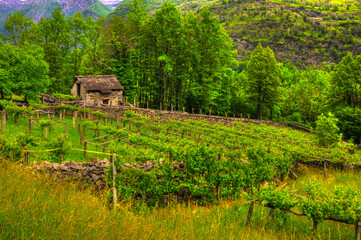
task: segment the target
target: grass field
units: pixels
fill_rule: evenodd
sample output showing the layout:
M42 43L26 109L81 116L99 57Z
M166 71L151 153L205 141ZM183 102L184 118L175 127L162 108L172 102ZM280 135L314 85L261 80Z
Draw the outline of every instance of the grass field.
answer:
M295 217L290 215L276 214L273 218L268 217L268 209L257 206L250 226L244 226L249 205L245 200L225 201L218 205L199 206L190 204L176 205L151 210L143 206L131 207L129 203L119 203L117 212L108 208L106 193L95 196L90 189L80 189L76 183L65 183L59 184L44 176L30 174L20 167L4 161L0 165L0 239L309 239L312 223L305 217ZM354 228L350 225L328 222L323 222L319 227L316 239L352 239L354 235ZM360 174L356 172L352 173L334 170L331 177L324 182L326 187L332 188L335 184L348 185L350 181L360 186ZM323 176L319 170L306 168L300 181L306 181L310 178L315 177L322 180Z

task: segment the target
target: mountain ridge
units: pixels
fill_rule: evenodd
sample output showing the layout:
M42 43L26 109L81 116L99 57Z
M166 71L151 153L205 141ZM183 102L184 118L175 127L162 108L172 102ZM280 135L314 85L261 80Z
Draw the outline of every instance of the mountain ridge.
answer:
M33 0L13 0L11 1L0 1L0 32L5 33L4 24L6 20L6 16L13 13L17 11L24 13L25 16L29 16L37 22L42 18L46 18L50 17L55 7L61 7L64 14L68 16L72 16L79 11L86 17L90 16L95 19L106 16L111 10L99 0Z

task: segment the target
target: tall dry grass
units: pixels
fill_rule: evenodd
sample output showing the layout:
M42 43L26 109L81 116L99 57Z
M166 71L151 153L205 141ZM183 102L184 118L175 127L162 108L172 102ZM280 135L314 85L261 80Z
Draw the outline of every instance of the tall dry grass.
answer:
M310 234L311 223L305 218L294 217L289 215L280 215L273 218L268 218L268 208L257 207L250 226L244 225L249 205L243 201L225 201L219 205L199 206L190 204L184 205L177 204L162 208L151 209L140 205L135 208L128 203L119 203L116 211L109 208L107 193L95 194L89 189L80 189L78 184L69 182L59 183L43 175L34 174L25 170L20 166L9 163L3 162L0 165L0 239L288 239L307 239ZM317 239L353 239L353 228L347 225L328 223L320 224Z

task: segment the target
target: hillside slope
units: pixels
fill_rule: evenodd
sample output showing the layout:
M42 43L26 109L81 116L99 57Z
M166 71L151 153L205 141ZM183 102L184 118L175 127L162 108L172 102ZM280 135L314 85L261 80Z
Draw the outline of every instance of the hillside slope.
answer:
M348 50L355 54L361 54L361 15L360 2L356 0L341 0L337 1L331 0L318 1L312 0L269 0L265 1L257 0L253 1L247 0L231 1L227 0L205 1L185 1L173 0L182 13L192 10L197 11L205 7L209 7L214 17L219 20L235 41L235 45L239 52L239 59L246 59L260 41L265 46L270 46L275 52L277 58L281 61L290 60L299 67L315 64L319 65L323 62L339 62ZM116 15L125 17L129 10L128 5L132 0L124 0L109 14L108 18ZM161 6L164 0L142 0L150 14Z

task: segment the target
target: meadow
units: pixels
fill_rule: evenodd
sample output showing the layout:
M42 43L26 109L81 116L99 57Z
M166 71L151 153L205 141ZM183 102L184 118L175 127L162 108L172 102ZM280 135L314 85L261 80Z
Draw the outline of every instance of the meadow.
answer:
M32 174L17 165L5 161L0 163L0 239L144 239L304 239L310 239L312 223L305 217L297 217L293 215L279 213L269 218L269 209L257 205L250 226L245 226L249 203L244 200L226 200L218 204L209 204L205 206L200 206L196 204L175 204L151 209L144 205L135 209L130 202L120 202L116 211L109 209L107 203L107 192L96 195L89 189L79 189L78 183L59 183L45 176ZM330 178L323 180L323 173L317 169L307 168L299 181L308 181L313 178L317 178L328 188L353 185L360 188L360 172L346 172L338 170L333 170ZM315 239L354 239L354 226L326 221L320 224ZM297 184L293 179L288 184Z

